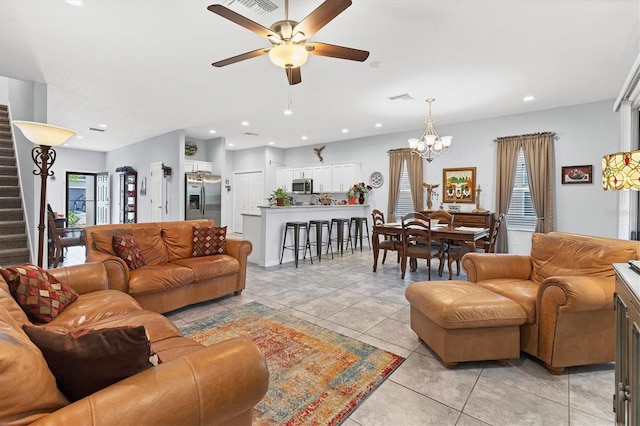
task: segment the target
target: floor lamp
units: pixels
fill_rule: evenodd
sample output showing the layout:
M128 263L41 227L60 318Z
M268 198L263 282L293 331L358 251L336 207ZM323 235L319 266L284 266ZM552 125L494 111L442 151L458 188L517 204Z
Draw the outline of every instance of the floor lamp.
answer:
M20 129L26 138L38 146L32 148L32 158L37 168L32 174L41 176L40 209L38 231L39 231L38 244L38 256L37 265L42 268L43 264L44 236L45 230L46 192L47 180L48 176L53 176L54 172L50 170L55 161L56 153L52 147L62 144L72 136L76 134L74 131L61 127L40 123L24 121L11 121L19 129Z

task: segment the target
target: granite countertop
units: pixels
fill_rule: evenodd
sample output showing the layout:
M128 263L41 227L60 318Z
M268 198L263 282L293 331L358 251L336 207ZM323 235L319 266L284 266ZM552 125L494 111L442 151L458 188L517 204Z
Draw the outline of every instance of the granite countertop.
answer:
M321 204L316 205L302 204L304 205L280 206L272 205L264 206L258 206L258 208L273 209L291 209L312 208L333 208L356 207L369 207L369 204L355 204L333 205L319 205Z

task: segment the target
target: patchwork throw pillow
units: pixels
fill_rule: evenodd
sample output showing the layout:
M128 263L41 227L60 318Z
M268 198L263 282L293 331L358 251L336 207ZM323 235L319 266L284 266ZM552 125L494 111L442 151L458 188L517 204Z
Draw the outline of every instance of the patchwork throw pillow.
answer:
M125 234L123 235L117 235L112 237L112 245L116 255L125 261L130 270L134 270L146 265L139 247L132 234Z
M151 353L150 345L144 326L115 328L94 330L84 329L68 332L24 324L23 329L35 345L39 348L56 380L59 389L70 401L76 401L110 385L153 366L149 360Z
M59 281L45 270L33 264L27 263L20 266L4 269L0 269L0 273L7 283L12 294L16 301L30 318L37 322L49 323L68 305L78 298L78 293L67 285Z
M217 254L226 254L226 235L227 227L218 227L212 226L210 227L193 227L193 257L205 256Z

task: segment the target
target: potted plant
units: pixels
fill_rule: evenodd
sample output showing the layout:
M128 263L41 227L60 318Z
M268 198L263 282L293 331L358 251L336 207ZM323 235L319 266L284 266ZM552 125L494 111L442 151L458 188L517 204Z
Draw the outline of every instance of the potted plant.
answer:
M271 204L275 204L278 206L291 206L291 198L283 187L280 187L273 191L269 200Z

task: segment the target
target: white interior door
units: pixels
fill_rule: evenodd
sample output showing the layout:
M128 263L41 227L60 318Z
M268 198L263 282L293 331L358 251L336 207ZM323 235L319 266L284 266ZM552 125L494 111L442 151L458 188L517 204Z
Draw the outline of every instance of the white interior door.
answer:
M243 233L243 218L242 214L260 214L258 206L266 204L263 195L263 171L254 172L234 173L234 195L233 228L235 233Z
M96 175L96 225L110 224L110 193L109 176L108 172L101 172Z
M164 192L163 177L162 163L152 163L150 167L151 173L150 188L151 204L151 222L163 222L163 208L165 196Z

